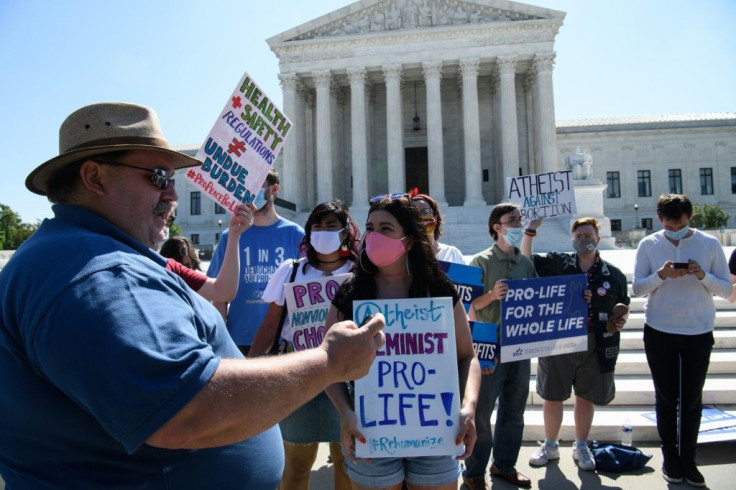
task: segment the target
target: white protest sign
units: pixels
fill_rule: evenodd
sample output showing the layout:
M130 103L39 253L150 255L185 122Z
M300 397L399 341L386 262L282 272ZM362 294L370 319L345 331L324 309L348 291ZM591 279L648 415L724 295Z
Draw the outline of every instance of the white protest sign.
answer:
M224 208L232 212L242 203L248 204L253 202L290 131L292 123L274 104L271 100L251 78L246 72L232 94L196 156L203 164L199 167L193 167L185 171L186 177L191 183Z
M284 284L284 291L292 337L292 343L296 351L306 350L320 345L324 336L326 318L333 299L340 286L351 274L340 274L338 275L321 277L306 281Z
M570 170L528 175L516 177L510 177L506 179L506 199L521 206L521 214L524 219L534 219L573 215L577 213L572 174Z
M454 442L459 430L460 395L458 378L453 304L452 298L424 298L354 301L354 321L359 324L368 316L380 312L386 317L386 344L378 353L368 375L355 381L355 407L359 428L366 439L366 444L356 440L356 455L361 458L406 457L436 455L460 455L464 450L462 445L458 446Z
M585 351L587 347L588 307L583 293L587 286L587 277L583 274L562 276L507 280L508 290L506 297L501 301L501 363L574 352Z

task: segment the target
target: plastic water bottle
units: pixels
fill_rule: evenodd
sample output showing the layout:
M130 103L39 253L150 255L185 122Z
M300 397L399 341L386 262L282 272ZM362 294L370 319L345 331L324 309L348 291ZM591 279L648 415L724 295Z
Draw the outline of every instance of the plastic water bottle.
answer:
M621 444L625 446L632 446L633 427L629 418L626 418L623 423L621 430Z

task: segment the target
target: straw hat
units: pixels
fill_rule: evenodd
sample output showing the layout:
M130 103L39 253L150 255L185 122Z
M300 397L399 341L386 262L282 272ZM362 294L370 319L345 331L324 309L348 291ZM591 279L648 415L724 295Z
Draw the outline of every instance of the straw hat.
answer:
M156 113L148 107L122 102L105 102L82 107L67 117L61 126L59 134L59 155L40 165L28 175L25 184L30 191L42 195L46 195L49 182L57 171L65 165L105 153L130 150L148 150L169 154L172 158L172 163L175 169L200 165L199 161L171 149L162 132Z

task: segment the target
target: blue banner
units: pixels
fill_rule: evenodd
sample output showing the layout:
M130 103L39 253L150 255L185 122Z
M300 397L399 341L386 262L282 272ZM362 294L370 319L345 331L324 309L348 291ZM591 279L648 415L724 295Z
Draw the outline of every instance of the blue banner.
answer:
M479 360L481 369L489 368L492 370L496 368L498 354L500 353L500 347L498 339L498 324L492 324L476 321L469 321L471 331L474 350Z
M584 298L584 291L587 287L587 278L584 274L528 279L507 280L508 293L501 303L501 362L507 362L533 358L587 350L587 333L588 305Z
M468 312L472 301L483 294L484 286L482 279L482 270L478 267L463 264L441 261L437 261L440 268L454 284L467 313Z

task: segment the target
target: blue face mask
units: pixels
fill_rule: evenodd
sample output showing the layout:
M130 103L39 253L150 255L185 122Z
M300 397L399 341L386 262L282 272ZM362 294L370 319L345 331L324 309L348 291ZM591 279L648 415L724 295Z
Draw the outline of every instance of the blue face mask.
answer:
M506 228L506 232L505 239L508 244L514 247L518 248L521 244L523 237L523 228Z
M665 230L665 235L669 238L673 240L680 240L684 238L689 232L690 230L689 226L686 226L681 229L675 232L667 230Z
M265 188L261 188L255 198L253 202L253 203L257 210L261 210L267 203L269 201L264 198L265 190Z

